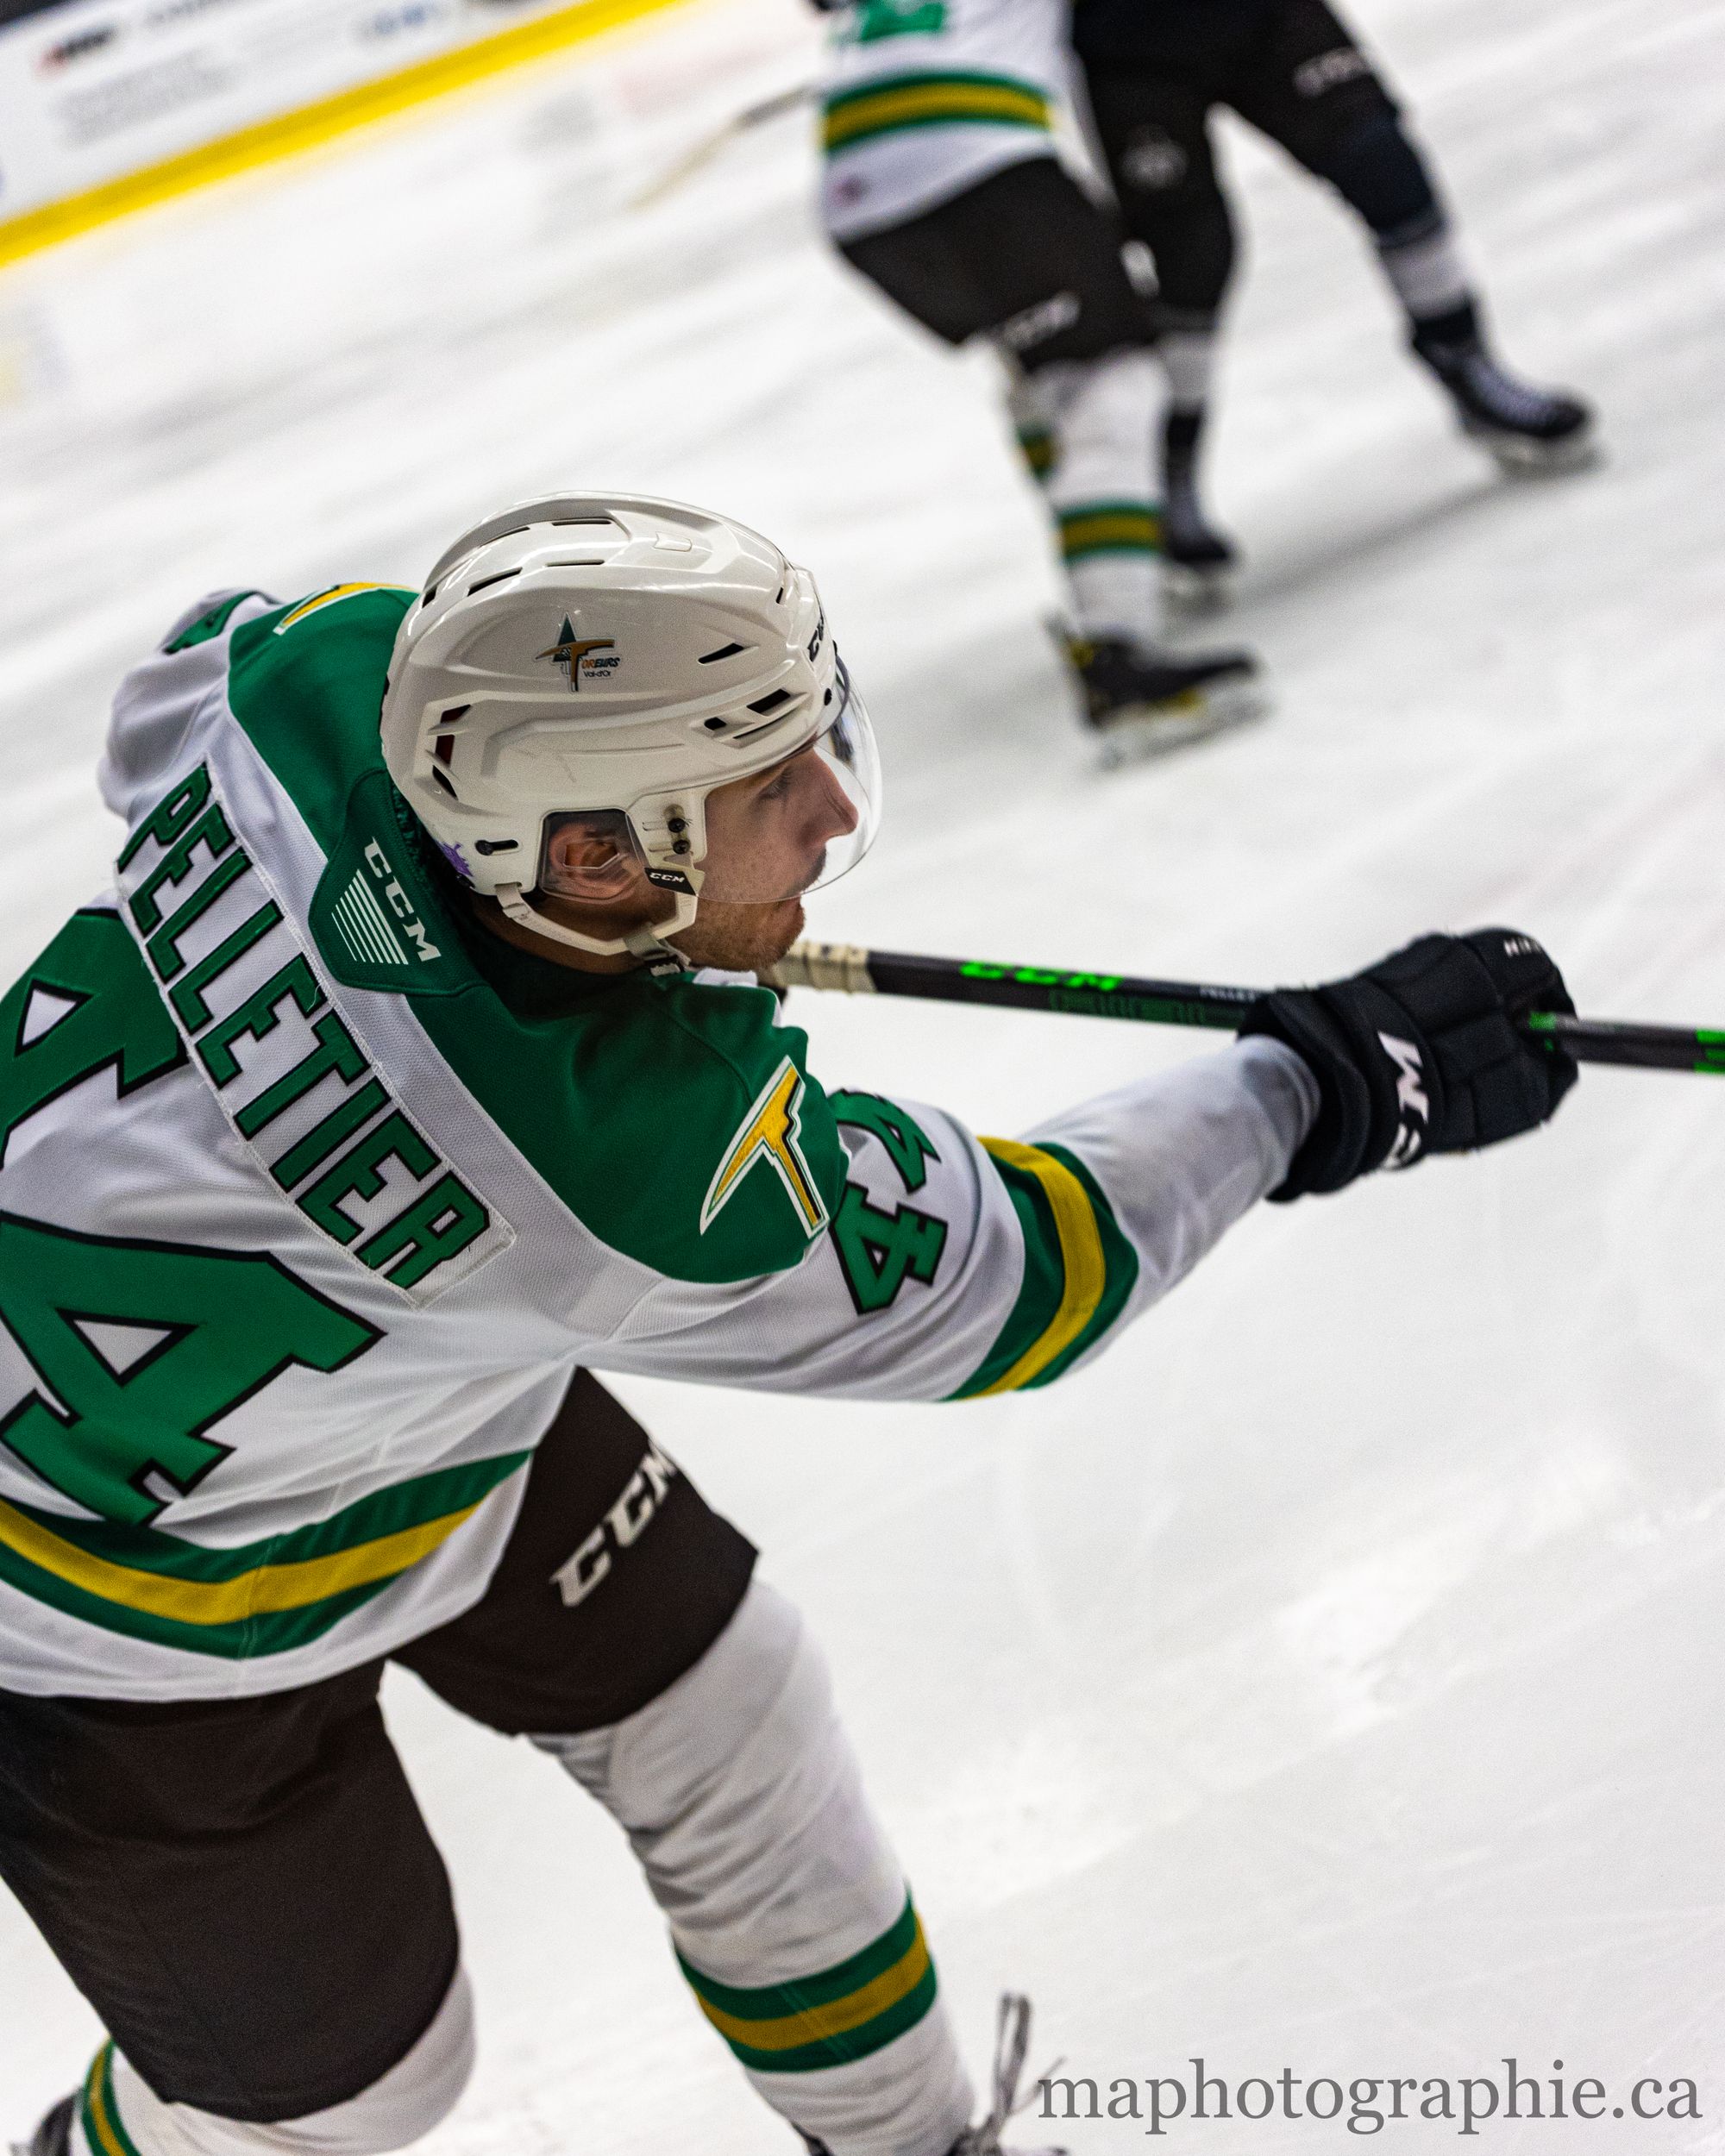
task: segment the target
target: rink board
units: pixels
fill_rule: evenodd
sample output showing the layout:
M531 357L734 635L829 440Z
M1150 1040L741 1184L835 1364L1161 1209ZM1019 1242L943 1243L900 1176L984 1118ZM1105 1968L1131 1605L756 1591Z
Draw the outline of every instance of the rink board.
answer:
M562 50L677 3L679 0L589 0L518 8L510 27L498 31L495 0L411 0L381 7L358 0L310 8L301 0L266 0L235 14L229 0L77 0L0 29L0 114L4 116L9 155L0 179L0 265L193 189L312 148L367 124Z

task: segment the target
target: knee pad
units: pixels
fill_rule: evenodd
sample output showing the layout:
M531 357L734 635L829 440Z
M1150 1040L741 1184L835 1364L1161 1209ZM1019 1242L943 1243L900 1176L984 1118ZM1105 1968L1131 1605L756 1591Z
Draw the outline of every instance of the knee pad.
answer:
M1154 267L1160 306L1185 317L1214 320L1235 267L1236 244L1233 217L1226 197L1213 180L1156 191L1121 191L1121 210L1131 234L1149 249Z
M142 2156L380 2156L407 2147L430 2133L452 2110L470 2078L475 2053L472 1993L465 1972L458 1970L438 2014L406 2056L368 2089L342 2103L297 2120L260 2124L229 2120L187 2106L161 2102L123 2059L114 2056L104 2101L116 2109L131 2146ZM104 2156L98 2145L91 2156Z
M1355 121L1341 130L1313 169L1333 185L1366 222L1381 245L1395 246L1419 239L1442 224L1443 212L1426 165L1394 114L1380 111Z

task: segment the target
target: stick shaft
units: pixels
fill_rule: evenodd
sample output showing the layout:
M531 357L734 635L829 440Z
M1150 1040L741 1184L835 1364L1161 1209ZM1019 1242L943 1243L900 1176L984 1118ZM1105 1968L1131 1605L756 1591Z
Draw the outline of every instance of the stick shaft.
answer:
M952 1002L1082 1015L1233 1031L1260 992L1255 988L1051 968L1011 966L806 942L796 944L768 978L772 985L885 993ZM1694 1071L1725 1075L1725 1030L1697 1029L1534 1014L1526 1021L1528 1031L1562 1041L1578 1060L1638 1068Z

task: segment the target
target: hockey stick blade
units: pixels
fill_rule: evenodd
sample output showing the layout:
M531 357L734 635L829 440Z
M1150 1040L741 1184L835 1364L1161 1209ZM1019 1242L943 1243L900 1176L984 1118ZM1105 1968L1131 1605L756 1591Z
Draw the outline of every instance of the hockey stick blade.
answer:
M1014 967L804 940L761 978L767 986L892 994L944 1001L1233 1031L1261 992L1254 988L1043 968ZM1530 1033L1560 1041L1579 1062L1725 1075L1725 1030L1687 1028L1534 1012L1522 1022Z

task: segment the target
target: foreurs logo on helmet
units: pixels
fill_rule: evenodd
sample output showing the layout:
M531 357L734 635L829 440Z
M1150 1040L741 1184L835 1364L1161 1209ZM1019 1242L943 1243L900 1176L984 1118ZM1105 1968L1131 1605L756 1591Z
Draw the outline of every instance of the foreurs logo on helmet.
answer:
M521 503L477 524L445 550L396 636L382 711L382 743L392 779L462 880L535 934L599 955L680 959L666 941L693 923L709 872L707 799L717 789L811 751L855 817L853 827L830 843L791 889L751 888L747 863L729 863L709 902L748 903L783 899L842 875L866 850L879 821L878 764L870 724L833 646L812 577L749 527L685 505L641 496L567 493ZM608 829L667 900L663 915L614 937L587 934L544 912L552 837L574 817Z

